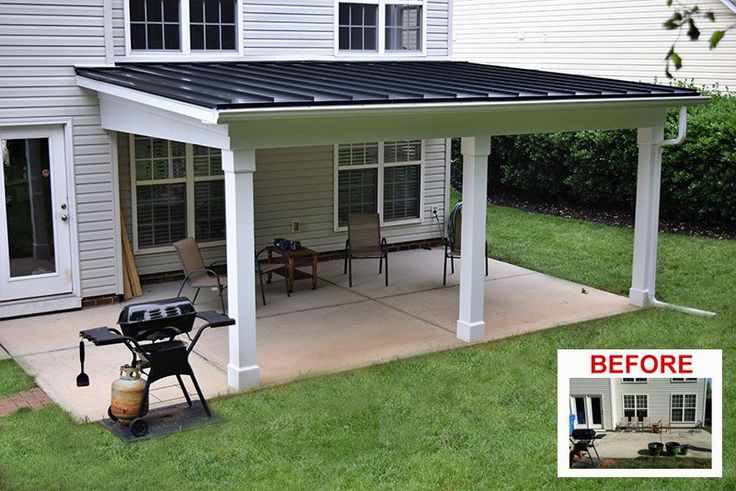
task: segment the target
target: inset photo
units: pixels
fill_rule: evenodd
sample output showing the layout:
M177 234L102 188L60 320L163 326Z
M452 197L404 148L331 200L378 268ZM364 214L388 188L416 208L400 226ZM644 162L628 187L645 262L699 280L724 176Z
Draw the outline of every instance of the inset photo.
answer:
M722 477L722 355L720 350L558 350L558 476L563 477Z
M651 468L710 469L712 465L712 427L711 380L703 378L679 378L570 378L569 455L569 466L574 469L605 468L616 469Z

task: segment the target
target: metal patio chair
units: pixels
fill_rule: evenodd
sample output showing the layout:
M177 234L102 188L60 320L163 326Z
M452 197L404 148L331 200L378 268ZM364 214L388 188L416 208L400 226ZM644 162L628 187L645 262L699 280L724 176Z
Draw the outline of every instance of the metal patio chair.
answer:
M444 240L444 257L443 280L443 286L447 285L447 265L449 259L451 268L451 274L455 273L454 263L454 259L460 258L461 250L461 238L462 222L461 203L459 203L453 208L447 221L447 234ZM485 245L485 275L488 276L488 243L486 240Z
M221 301L222 313L225 314L225 307L223 293L227 286L227 275L217 273L213 268L216 265L225 263L222 261L217 261L205 266L199 247L194 238L187 238L176 242L173 244L179 256L185 277L180 287L177 297L180 297L185 284L197 290L191 304L195 304L200 289L205 288L217 289Z
M381 237L380 228L380 218L378 214L365 214L353 213L348 215L348 238L346 242L344 270L344 274L349 274L349 286L352 287L352 259L379 259L379 267L378 274L382 274L384 259L385 261L385 286L388 286L389 279L388 274L388 251L386 239Z

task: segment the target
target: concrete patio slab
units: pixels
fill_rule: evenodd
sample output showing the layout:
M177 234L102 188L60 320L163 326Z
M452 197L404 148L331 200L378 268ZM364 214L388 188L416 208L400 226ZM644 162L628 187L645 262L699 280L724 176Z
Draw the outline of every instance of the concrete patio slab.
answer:
M297 282L292 297L286 297L284 283L276 278L266 288L267 306L257 303L257 337L259 362L263 384L274 384L311 374L333 372L464 345L454 335L458 309L458 263L455 275L448 276L449 286L442 287L442 249L391 253L391 286L383 287L383 278L377 275L377 261L354 261L354 288L348 288L342 260L319 263L320 279L318 288L312 291L310 281ZM77 418L99 419L103 417L109 404L110 383L118 376L118 366L129 361L130 355L126 348L88 346L86 368L93 384L81 389L74 384L79 368L77 348L80 330L116 323L122 305L109 305L76 311L0 321L0 343L55 401ZM490 274L486 283L486 301L487 339L494 339L575 322L632 311L626 298L497 261L490 261ZM211 329L203 335L191 360L206 397L227 393L226 376L228 330ZM177 403L183 400L178 387L174 380L157 382L152 393L151 405ZM174 297L178 291L179 282L144 285L144 296L130 301L137 302ZM217 293L203 290L197 300L197 310L220 309Z
M273 384L305 375L352 368L447 348L462 344L451 332L370 300L363 302L259 319L258 327L258 350L263 384ZM227 366L227 331L217 330L212 332L197 345L196 351L204 357L219 366Z
M641 432L607 432L604 438L596 442L596 448L601 458L636 458L642 456L648 456L648 445L651 441L664 443L674 441L690 447L686 457L693 458L711 458L712 439L711 434L703 430L672 429L671 431L660 434Z

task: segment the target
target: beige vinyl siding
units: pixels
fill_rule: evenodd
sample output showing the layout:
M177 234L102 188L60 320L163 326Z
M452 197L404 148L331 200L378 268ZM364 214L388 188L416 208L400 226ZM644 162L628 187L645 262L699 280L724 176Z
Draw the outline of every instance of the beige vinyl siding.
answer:
M672 13L664 0L634 0L627 2L608 0L593 2L566 0L531 0L505 1L465 0L454 2L453 22L453 58L460 60L639 81L669 83L664 74L664 57L676 36L676 32L665 30L661 25ZM701 21L702 38L701 42L689 42L684 32L677 48L684 60L684 68L676 73L677 79L709 86L717 83L736 92L736 34L729 32L715 51L708 50L707 40L712 32L736 22L736 15L719 0L704 0L696 2L702 10L715 12L716 23Z
M672 383L669 378L649 378L646 383L624 383L619 379L614 379L614 404L616 404L619 421L623 416L623 394L648 394L648 420L655 422L662 419L664 425L669 425L671 416L671 394L697 394L695 422L704 421L705 393L705 378L693 383ZM672 423L673 426L686 427L692 427L695 423Z
M255 197L255 224L256 246L260 248L270 244L276 236L299 241L305 246L320 251L343 250L346 237L346 232L335 232L333 217L334 145L281 149L258 150L256 154L256 171L254 175ZM431 209L436 206L440 215L444 216L446 155L445 140L428 140L425 144L423 223L399 226L385 226L382 231L391 243L439 237L436 225L432 220ZM127 223L132 224L129 147L127 134L120 134L118 142L121 204ZM175 253L171 252L135 255L139 274L146 274L181 270L180 265ZM204 259L208 262L225 258L225 247L203 248ZM299 233L290 233L290 225L293 220L299 220L301 225ZM132 241L132 230L128 231Z
M0 0L0 121L39 120L58 118L73 120L73 162L76 185L76 210L72 210L77 221L82 293L83 297L115 293L117 288L113 200L113 179L108 135L101 129L97 96L76 87L73 64L100 64L105 62L103 4L102 0L37 0L33 2L18 0Z
M606 378L572 378L570 381L570 397L581 396L601 396L601 405L603 412L603 423L604 429L610 429L614 427L612 402L610 386L610 381Z

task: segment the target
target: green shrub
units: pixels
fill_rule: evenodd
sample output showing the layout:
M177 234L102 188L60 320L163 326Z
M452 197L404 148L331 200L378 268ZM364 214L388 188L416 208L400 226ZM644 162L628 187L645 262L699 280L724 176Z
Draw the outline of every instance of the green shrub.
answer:
M616 130L497 137L493 137L489 171L489 189L491 193L502 191L524 198L545 199L588 206L633 210L636 190L637 148L635 130ZM689 108L687 139L680 146L666 147L663 156L663 175L661 195L661 216L665 219L696 223L713 227L736 228L736 96L713 94L711 104ZM675 107L668 116L666 137L674 137L677 131L677 111Z

